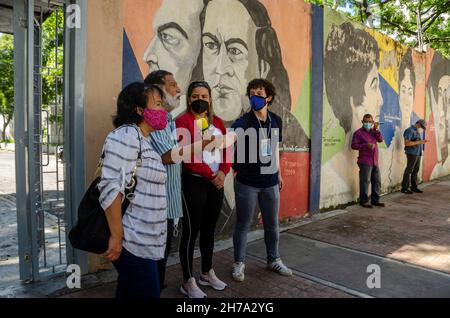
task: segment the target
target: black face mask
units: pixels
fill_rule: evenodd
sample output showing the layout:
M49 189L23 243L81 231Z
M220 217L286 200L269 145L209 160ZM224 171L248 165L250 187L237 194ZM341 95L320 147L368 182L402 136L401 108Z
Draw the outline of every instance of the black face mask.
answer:
M209 104L208 102L200 99L199 99L197 100L196 100L191 103L191 107L194 112L198 114L201 114L208 110Z

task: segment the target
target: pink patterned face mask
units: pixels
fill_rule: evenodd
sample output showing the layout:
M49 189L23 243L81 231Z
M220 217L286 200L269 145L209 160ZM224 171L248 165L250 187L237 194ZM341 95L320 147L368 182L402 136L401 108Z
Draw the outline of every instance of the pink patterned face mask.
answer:
M154 129L157 130L162 130L166 128L168 118L168 114L166 110L162 109L154 110L146 108L143 113L143 117L144 121Z

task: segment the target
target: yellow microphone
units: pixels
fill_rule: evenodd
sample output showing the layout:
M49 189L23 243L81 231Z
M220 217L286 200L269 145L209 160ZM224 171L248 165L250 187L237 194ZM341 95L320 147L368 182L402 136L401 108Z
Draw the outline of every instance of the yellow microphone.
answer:
M197 119L196 122L197 127L199 128L203 135L208 129L209 127L209 125L208 121L204 118L199 118L201 119Z

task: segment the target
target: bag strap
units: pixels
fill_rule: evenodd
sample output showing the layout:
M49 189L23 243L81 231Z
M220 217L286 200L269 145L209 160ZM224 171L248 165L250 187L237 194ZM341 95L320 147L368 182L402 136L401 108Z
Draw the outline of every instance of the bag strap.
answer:
M125 186L126 189L129 190L125 198L131 201L134 197L134 192L136 185L136 180L135 176L136 174L137 168L142 166L142 144L140 134L137 126L133 125L123 125L119 128L126 127L133 127L136 131L138 136L137 136L139 143L139 148L138 155L136 160L135 165L132 170L132 174L130 183ZM105 157L105 151L103 148L103 151L96 169L95 176L99 175L100 177L99 171L100 173L102 166L103 168L103 161Z

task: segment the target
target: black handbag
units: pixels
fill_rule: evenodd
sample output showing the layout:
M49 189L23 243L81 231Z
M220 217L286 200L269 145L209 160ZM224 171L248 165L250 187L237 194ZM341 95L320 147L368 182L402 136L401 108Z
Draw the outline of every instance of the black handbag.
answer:
M68 237L73 247L80 250L97 254L103 254L108 250L109 240L111 234L105 212L101 206L99 201L100 193L98 187L101 177L97 177L91 184L87 190L78 208L78 219L76 224L70 231ZM122 204L122 216L124 215L130 203L134 198L134 192L137 184L136 173L136 169L142 164L142 153L140 136L138 131L139 147L139 151L135 166L132 172L131 182L125 188L125 197ZM103 151L99 165L101 169L105 155Z

